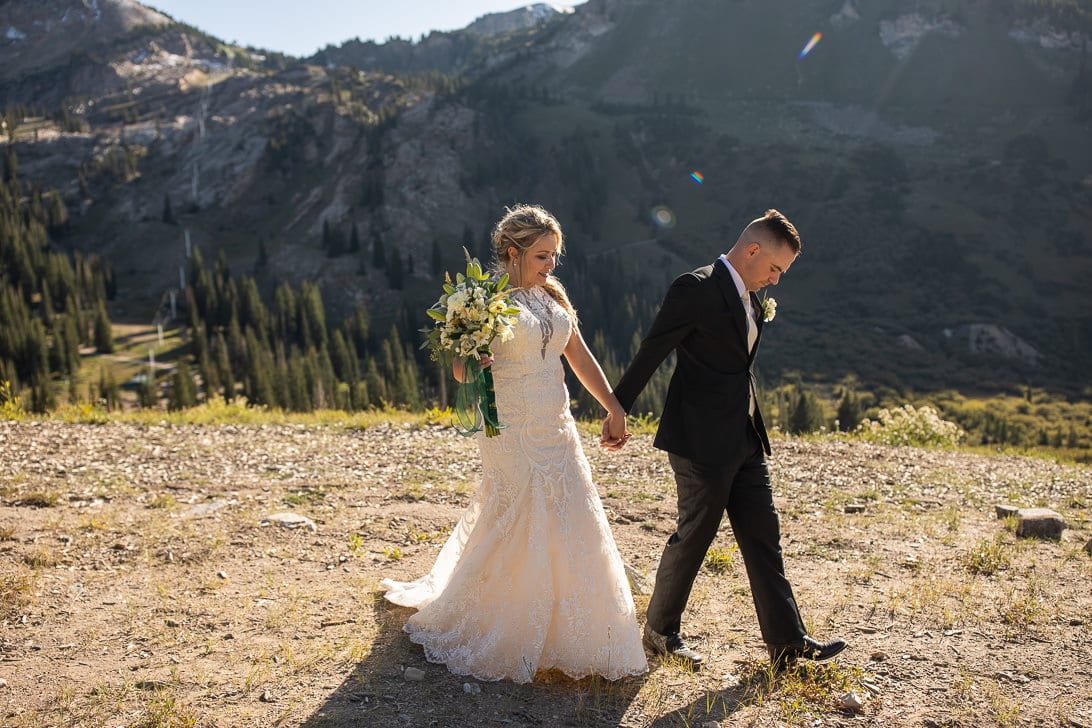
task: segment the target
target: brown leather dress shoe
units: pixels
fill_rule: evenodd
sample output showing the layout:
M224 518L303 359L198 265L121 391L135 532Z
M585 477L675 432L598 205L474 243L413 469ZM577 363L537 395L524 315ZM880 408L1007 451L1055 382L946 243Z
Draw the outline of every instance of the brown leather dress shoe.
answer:
M830 659L845 649L848 645L844 640L836 638L825 642L820 642L806 635L799 644L783 645L769 643L768 648L771 664L775 672L780 673L792 666L797 659L822 660Z
M654 653L663 656L671 656L689 663L697 669L704 661L704 656L689 647L682 639L678 633L662 635L654 631L645 624L642 641L645 647Z

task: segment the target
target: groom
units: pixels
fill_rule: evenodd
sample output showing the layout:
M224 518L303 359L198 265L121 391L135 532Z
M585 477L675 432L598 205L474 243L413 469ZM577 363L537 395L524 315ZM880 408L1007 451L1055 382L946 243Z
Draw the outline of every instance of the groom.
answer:
M654 445L667 452L677 485L678 503L677 531L666 541L648 608L643 642L653 653L676 656L697 666L705 659L680 637L681 621L694 581L726 511L745 564L761 630L774 670L780 672L799 658L825 660L845 649L845 641L818 642L807 635L784 570L778 520L765 457L771 450L757 401L752 368L764 322L773 318L772 301L762 302L755 294L766 285L775 285L800 253L801 243L795 227L782 213L772 209L748 224L729 252L710 264L675 279L636 355L614 391L627 413L661 362L674 350L677 358ZM607 447L616 444L608 440L606 421L603 436Z

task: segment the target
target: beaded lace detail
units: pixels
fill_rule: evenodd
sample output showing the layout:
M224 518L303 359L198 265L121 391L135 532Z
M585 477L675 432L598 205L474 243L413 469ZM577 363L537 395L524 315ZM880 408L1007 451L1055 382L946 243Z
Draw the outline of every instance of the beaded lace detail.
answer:
M541 336L541 358L545 359L547 349L554 332L554 316L550 309L558 305L547 292L539 286L528 289L521 289L512 295L518 303L529 311L537 318Z
M530 682L537 671L555 668L575 678L596 674L612 680L648 670L626 576L573 421L560 357L573 329L567 313L544 291L533 288L513 294L521 310L512 340L494 343L493 371L500 421L505 427L498 437L477 436L482 459L482 482L429 573L413 582L383 581L389 601L419 609L404 626L411 639L423 646L428 661L446 664L451 672L480 679Z

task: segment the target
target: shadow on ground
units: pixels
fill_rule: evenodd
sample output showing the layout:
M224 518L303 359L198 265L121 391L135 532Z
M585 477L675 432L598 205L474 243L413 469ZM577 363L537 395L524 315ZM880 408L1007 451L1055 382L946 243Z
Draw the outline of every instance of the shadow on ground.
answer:
M393 606L376 593L372 597L372 617L376 630L370 653L361 660L319 709L302 723L303 728L344 728L366 726L461 728L500 725L516 728L520 726L610 726L647 724L648 718L631 721L626 716L648 677L644 676L609 682L595 677L575 681L555 672L541 673L530 686L506 682L481 682L449 673L444 666L427 663L420 647L412 643L401 627L414 610ZM408 681L402 676L405 667L415 667L426 673L423 681Z
M682 726L701 726L709 722L717 724L732 725L731 720L737 712L758 702L771 691L771 686L775 685L766 665L755 664L747 666L743 674L720 690L708 691L684 706L672 710L657 717L653 717L645 724L651 728L678 728Z

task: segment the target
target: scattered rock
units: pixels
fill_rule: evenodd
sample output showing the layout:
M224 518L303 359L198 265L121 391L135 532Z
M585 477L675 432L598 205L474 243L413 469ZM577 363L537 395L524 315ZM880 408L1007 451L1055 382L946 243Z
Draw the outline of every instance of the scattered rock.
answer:
M862 503L847 503L844 507L844 512L848 514L859 513L863 513L866 509L866 505Z
M406 667L403 673L403 676L406 681L423 681L425 677L425 672L419 668L413 667Z
M1065 522L1061 515L1051 509L1041 508L1019 509L1017 515L1018 521L1016 533L1017 537L1030 537L1059 540L1062 532L1066 526Z
M212 501L195 504L184 513L182 517L189 518L199 518L206 517L226 506L230 503L225 500L214 500Z
M0 679L0 689L6 688L8 685L8 683L6 679Z
M1091 539L1085 544L1084 549L1084 551L1089 554L1092 555L1092 539Z
M289 512L277 512L266 517L262 520L261 525L276 525L292 529L304 527L313 532L317 532L317 526L313 520L301 515Z
M862 709L864 705L864 698L854 691L850 691L839 698L841 706L845 709L856 712Z
M465 693L473 695L477 695L481 694L481 686L476 683L470 683L468 682L463 684L463 689Z
M217 572L217 576L221 579L227 581L228 577L225 571L222 570Z
M1023 675L1001 671L1001 672L996 673L995 678L999 680L1006 680L1010 682L1021 684L1026 684L1030 682L1030 679Z
M878 650L871 653L870 658L872 661L881 662L886 660L890 657L884 652Z
M261 702L269 703L274 702L274 696L270 690L266 689L267 690L263 690L259 698Z
M998 519L1003 519L1010 516L1015 517L1020 509L1016 506L1008 505L995 505L995 512Z
M165 623L167 627L176 628L180 626L180 623L176 620L172 618L168 618Z

